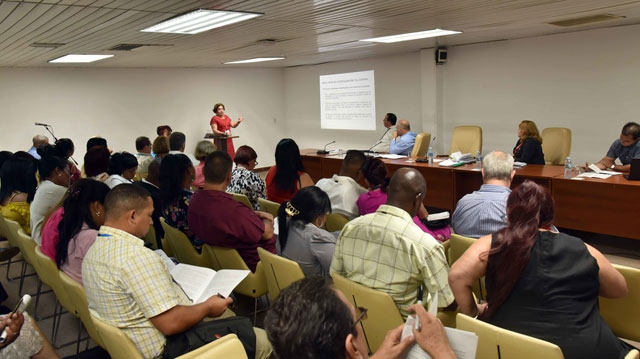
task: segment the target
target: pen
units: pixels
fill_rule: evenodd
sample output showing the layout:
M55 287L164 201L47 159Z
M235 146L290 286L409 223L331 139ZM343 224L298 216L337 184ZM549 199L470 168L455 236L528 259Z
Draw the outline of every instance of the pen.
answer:
M222 299L226 299L225 298L222 294L218 293L215 295Z
M421 284L418 288L417 297L417 304L418 304L422 305L423 293L423 287ZM421 324L419 319L417 315L416 316L416 321L415 328L418 332L421 328Z

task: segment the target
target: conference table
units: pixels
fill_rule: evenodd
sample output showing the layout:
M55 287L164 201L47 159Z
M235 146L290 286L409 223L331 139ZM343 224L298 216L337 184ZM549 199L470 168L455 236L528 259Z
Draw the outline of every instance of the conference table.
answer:
M517 170L512 185L512 189L528 179L549 188L555 203L555 216L554 223L557 227L629 238L640 239L640 181L628 181L621 175L616 175L606 179L564 179L564 166L542 165L528 165ZM425 177L427 184L427 192L425 200L425 207L453 211L459 199L465 195L478 189L482 183L480 169L474 164L469 164L458 167L443 167L438 164L419 163L402 159L382 159L391 174L400 167L413 167ZM304 149L300 151L305 169L316 183L320 178L327 178L339 172L344 155L318 155L315 149Z

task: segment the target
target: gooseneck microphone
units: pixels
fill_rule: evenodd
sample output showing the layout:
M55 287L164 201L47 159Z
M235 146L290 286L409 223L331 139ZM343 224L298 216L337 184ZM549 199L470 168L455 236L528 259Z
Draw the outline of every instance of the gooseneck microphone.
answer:
M39 126L49 127L50 125L44 123L36 122L35 121L34 125Z
M335 140L330 142L325 145L323 150L319 150L318 149L317 154L327 154L330 152L328 151L327 150L327 146L336 142Z

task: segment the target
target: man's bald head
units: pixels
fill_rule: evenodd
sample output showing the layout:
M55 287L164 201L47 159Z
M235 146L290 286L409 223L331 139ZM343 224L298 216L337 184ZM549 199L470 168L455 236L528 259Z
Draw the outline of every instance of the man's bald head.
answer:
M43 135L35 135L32 139L33 146L36 147L40 147L45 145L49 143L49 138Z
M396 171L391 178L387 191L387 204L400 208L408 212L412 217L416 215L421 204L426 194L426 182L422 174L415 169L405 167Z
M397 129L398 135L402 136L410 131L411 131L411 129L409 121L405 120L399 120L397 123Z

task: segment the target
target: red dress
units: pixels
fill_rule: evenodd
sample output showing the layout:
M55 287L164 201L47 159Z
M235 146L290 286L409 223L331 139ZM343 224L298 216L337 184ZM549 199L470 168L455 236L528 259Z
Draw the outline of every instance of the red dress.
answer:
M224 132L231 129L231 120L226 114L222 119L215 114L210 121L210 125L217 124L218 131ZM232 139L230 137L227 141L227 152L230 156L233 161L235 155L235 151ZM216 147L219 148L219 140L214 140Z

